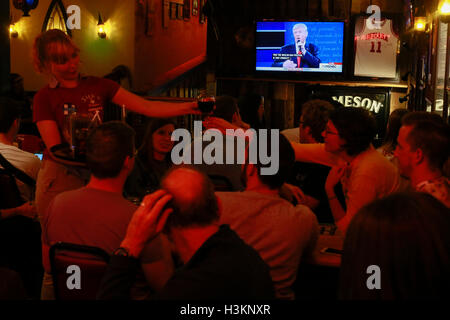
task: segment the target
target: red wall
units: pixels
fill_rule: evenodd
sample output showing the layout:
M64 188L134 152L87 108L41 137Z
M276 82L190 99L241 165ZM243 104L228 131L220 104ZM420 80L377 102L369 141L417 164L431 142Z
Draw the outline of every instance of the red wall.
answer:
M168 20L168 28L163 28L163 1L154 1L148 0L149 3L153 3L153 10L149 9L148 12L150 29L154 29L151 35L145 35L145 1L139 1L136 6L135 55L135 82L134 89L138 91L148 91L173 79L191 69L206 59L206 44L207 26L206 22L202 24L199 21L199 15L192 17L192 7L190 11L191 15L189 19L185 20Z

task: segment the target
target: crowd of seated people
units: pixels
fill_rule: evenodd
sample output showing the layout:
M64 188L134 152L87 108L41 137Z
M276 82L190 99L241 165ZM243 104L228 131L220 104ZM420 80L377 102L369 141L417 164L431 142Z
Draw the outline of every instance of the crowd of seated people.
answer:
M230 165L173 165L169 156L174 144L170 137L176 126L171 120L153 119L149 124L143 145L136 154L134 130L123 122L106 122L91 131L86 141L86 168L91 173L88 183L80 188L60 193L51 199L40 220L42 228L42 248L44 272L41 299L55 299L48 251L51 246L60 241L97 247L107 252L111 258L97 295L97 299L143 299L158 300L295 299L294 284L298 271L314 252L319 235L318 222L335 223L345 240L337 298L343 299L408 299L445 297L450 277L450 250L447 232L450 218L450 184L442 169L449 156L450 140L449 126L439 117L415 111L401 116L393 140L383 146L384 152L377 152L372 144L376 130L375 121L368 111L361 108L337 108L328 101L310 100L302 106L298 142L290 142L281 134L278 139L279 169L275 175L261 175L264 163L250 161L247 141L243 164ZM237 100L229 96L219 96L213 113L204 123L205 130L246 129L252 128L240 118ZM0 297L18 299L31 294L23 290L24 276L8 269L0 269L0 276L8 279L0 289ZM20 121L8 111L8 116L1 114L0 153L7 156ZM367 275L366 268L374 264L389 275L381 276L381 290L369 290L364 279L354 274ZM218 175L223 173L233 182L227 192L217 192L209 174ZM37 210L29 208L0 209L2 221L9 219L9 212L34 218ZM271 154L271 140L267 139L265 149ZM328 207L328 219L320 209ZM5 110L14 104L5 101ZM242 136L230 136L233 142ZM400 174L408 184L401 183Z

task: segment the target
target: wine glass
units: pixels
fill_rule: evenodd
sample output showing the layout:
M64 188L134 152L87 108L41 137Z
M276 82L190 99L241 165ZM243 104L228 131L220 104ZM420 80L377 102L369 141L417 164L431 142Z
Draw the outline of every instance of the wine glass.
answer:
M216 102L215 96L212 95L200 94L197 99L198 107L201 112L206 115L208 115L212 113L215 107L215 100Z

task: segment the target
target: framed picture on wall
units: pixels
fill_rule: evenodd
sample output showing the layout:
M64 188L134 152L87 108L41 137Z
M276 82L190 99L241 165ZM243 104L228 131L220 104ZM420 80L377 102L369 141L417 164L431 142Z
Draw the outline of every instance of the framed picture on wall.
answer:
M184 20L189 20L191 15L190 12L191 8L190 3L191 0L184 0L183 9L183 14Z
M200 0L192 0L192 14L193 16L197 16L198 14L198 4L199 6L198 1Z
M183 5L181 4L177 4L177 19L182 20L183 18Z
M199 9L200 10L199 15L199 21L200 23L204 23L205 21L205 16L203 12L203 7L206 1L204 0L199 0L200 4Z
M172 2L170 4L170 19L173 20L177 19L177 4Z

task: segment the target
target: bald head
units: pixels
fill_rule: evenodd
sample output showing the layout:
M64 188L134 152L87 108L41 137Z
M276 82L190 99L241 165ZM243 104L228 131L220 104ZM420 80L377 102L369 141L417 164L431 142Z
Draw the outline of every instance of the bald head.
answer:
M195 202L199 198L201 197L201 194L205 186L205 177L199 172L195 170L188 168L178 168L168 173L168 174L162 182L163 188L169 192L173 196L175 201L179 206L181 210L186 207Z
M167 223L168 227L206 226L218 220L218 209L217 202L214 191L214 186L206 175L191 167L176 167L168 172L161 182L162 188L169 192L173 196L172 205L174 213L170 215Z

